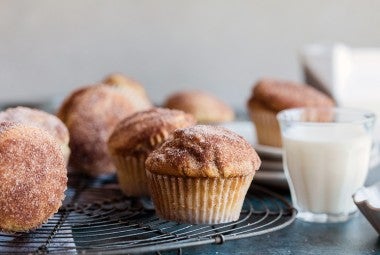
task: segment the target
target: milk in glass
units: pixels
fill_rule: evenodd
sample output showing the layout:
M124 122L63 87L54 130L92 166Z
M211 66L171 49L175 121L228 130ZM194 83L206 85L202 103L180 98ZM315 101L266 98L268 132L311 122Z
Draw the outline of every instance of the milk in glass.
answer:
M353 202L351 196L364 182L367 174L371 143L371 139L370 135L366 133L364 129L355 125L346 124L339 126L329 126L327 123L326 126L314 127L297 126L289 129L283 136L283 143L285 148L285 164L287 168L287 172L293 184L293 192L296 198L300 211L308 211L314 213L324 213L337 214L356 211L356 207Z
M374 114L366 111L341 108L298 108L281 111L277 116L281 127L285 173L291 189L292 201L298 212L297 217L305 221L320 222L346 221L357 210L352 200L352 194L364 184L367 174L372 140L371 133L373 129L375 118Z

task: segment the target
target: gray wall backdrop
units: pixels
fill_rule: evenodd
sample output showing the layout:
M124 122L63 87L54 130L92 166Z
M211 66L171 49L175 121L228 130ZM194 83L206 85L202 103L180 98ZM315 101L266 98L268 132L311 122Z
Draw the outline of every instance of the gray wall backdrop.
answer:
M243 109L253 83L258 77L269 76L298 80L303 79L298 61L298 53L304 44L319 42L341 42L358 47L380 47L380 1L370 0L307 1L299 0L284 1L266 0L236 1L204 0L186 1L164 0L160 1L136 0L80 0L53 1L47 0L0 0L0 103L23 101L31 102L64 95L76 87L98 81L107 73L118 71L130 75L144 84L151 98L159 104L170 92L192 88L200 88L210 91L237 108Z

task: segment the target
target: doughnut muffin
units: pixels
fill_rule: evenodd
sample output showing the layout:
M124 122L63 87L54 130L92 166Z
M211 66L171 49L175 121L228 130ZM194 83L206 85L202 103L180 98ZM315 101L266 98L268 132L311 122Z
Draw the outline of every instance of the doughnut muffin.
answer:
M206 92L196 90L194 91L188 91L178 92L171 95L165 101L163 106L167 108L181 110L185 112L193 115L196 119L198 123L204 124L208 124L226 122L234 120L234 112L231 107L227 105L219 99L212 95Z
M147 101L149 101L145 90L143 86L138 82L131 78L124 75L120 73L114 73L109 75L104 78L102 83L114 86L120 86L128 89L135 92L142 98Z
M152 109L135 113L124 119L118 124L109 138L108 145L112 159L117 169L117 174L121 190L128 196L148 196L149 192L146 179L145 166L145 161L149 153L162 144L175 129L187 127L195 124L195 120L192 116L181 111L159 108L152 108Z
M276 118L277 113L282 110L290 108L303 107L333 107L335 104L331 98L308 85L289 81L270 79L262 79L256 83L252 90L252 93L247 103L248 111L251 119L255 125L259 144L280 147L282 146L280 128Z
M150 103L137 104L131 99L132 95L129 90L126 90L122 87L99 84L81 88L74 92L66 98L57 113L57 115L66 125L69 130L70 136L70 141L69 145L71 149L70 164L77 170L91 176L96 176L115 172L115 168L112 162L108 151L107 142L109 137L117 123L129 115L137 111L144 110L151 107Z
M0 231L9 232L22 232L31 230L38 227L49 219L60 207L64 198L64 192L67 187L67 171L63 155L60 147L54 138L48 133L45 130L31 126L12 122L0 122L0 129Z
M157 215L164 219L193 224L214 224L235 221L239 218L245 196L256 171L260 168L261 161L254 149L244 138L222 127L216 126L197 125L192 127L176 130L170 138L148 156L146 163L146 171L148 183L153 201L155 205Z
M68 130L62 121L55 116L46 112L40 110L23 107L19 106L14 108L9 108L4 111L0 112L0 122L14 122L32 125L36 127L44 129L46 131L55 138L60 146L66 162L67 163L70 155L69 140L69 134Z

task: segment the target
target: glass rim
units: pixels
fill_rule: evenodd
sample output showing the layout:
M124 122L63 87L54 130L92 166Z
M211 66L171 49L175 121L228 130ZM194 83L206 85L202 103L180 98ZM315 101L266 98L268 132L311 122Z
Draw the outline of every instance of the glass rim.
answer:
M374 122L376 118L376 114L372 111L358 108L340 107L300 107L296 108L285 109L277 113L276 117L280 124L288 122L306 125L324 125L349 124L364 124L370 122ZM289 118L289 116L294 116L295 114L299 114L308 110L318 110L322 111L331 110L332 113L355 114L359 117L354 118L351 120L331 122L299 120Z

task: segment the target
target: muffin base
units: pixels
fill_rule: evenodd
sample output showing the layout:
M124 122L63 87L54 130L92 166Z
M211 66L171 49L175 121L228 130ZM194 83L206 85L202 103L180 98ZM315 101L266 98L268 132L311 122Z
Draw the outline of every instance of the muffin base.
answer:
M135 157L131 157L113 156L113 161L116 167L117 171L117 175L119 183L120 188L125 195L134 197L143 196L150 196L149 190L147 186L147 182L145 170L145 164L146 156Z
M155 206L157 215L161 218L168 220L193 224L216 224L229 222L238 220L240 215L245 196L253 178L254 174L239 177L227 178L200 178L180 177L159 175L147 171L146 173L153 202Z
M271 146L276 147L282 147L282 142L280 128L279 124L276 117L276 112L259 107L260 108L253 107L249 114L251 119L255 125L256 129L256 133L259 144Z

